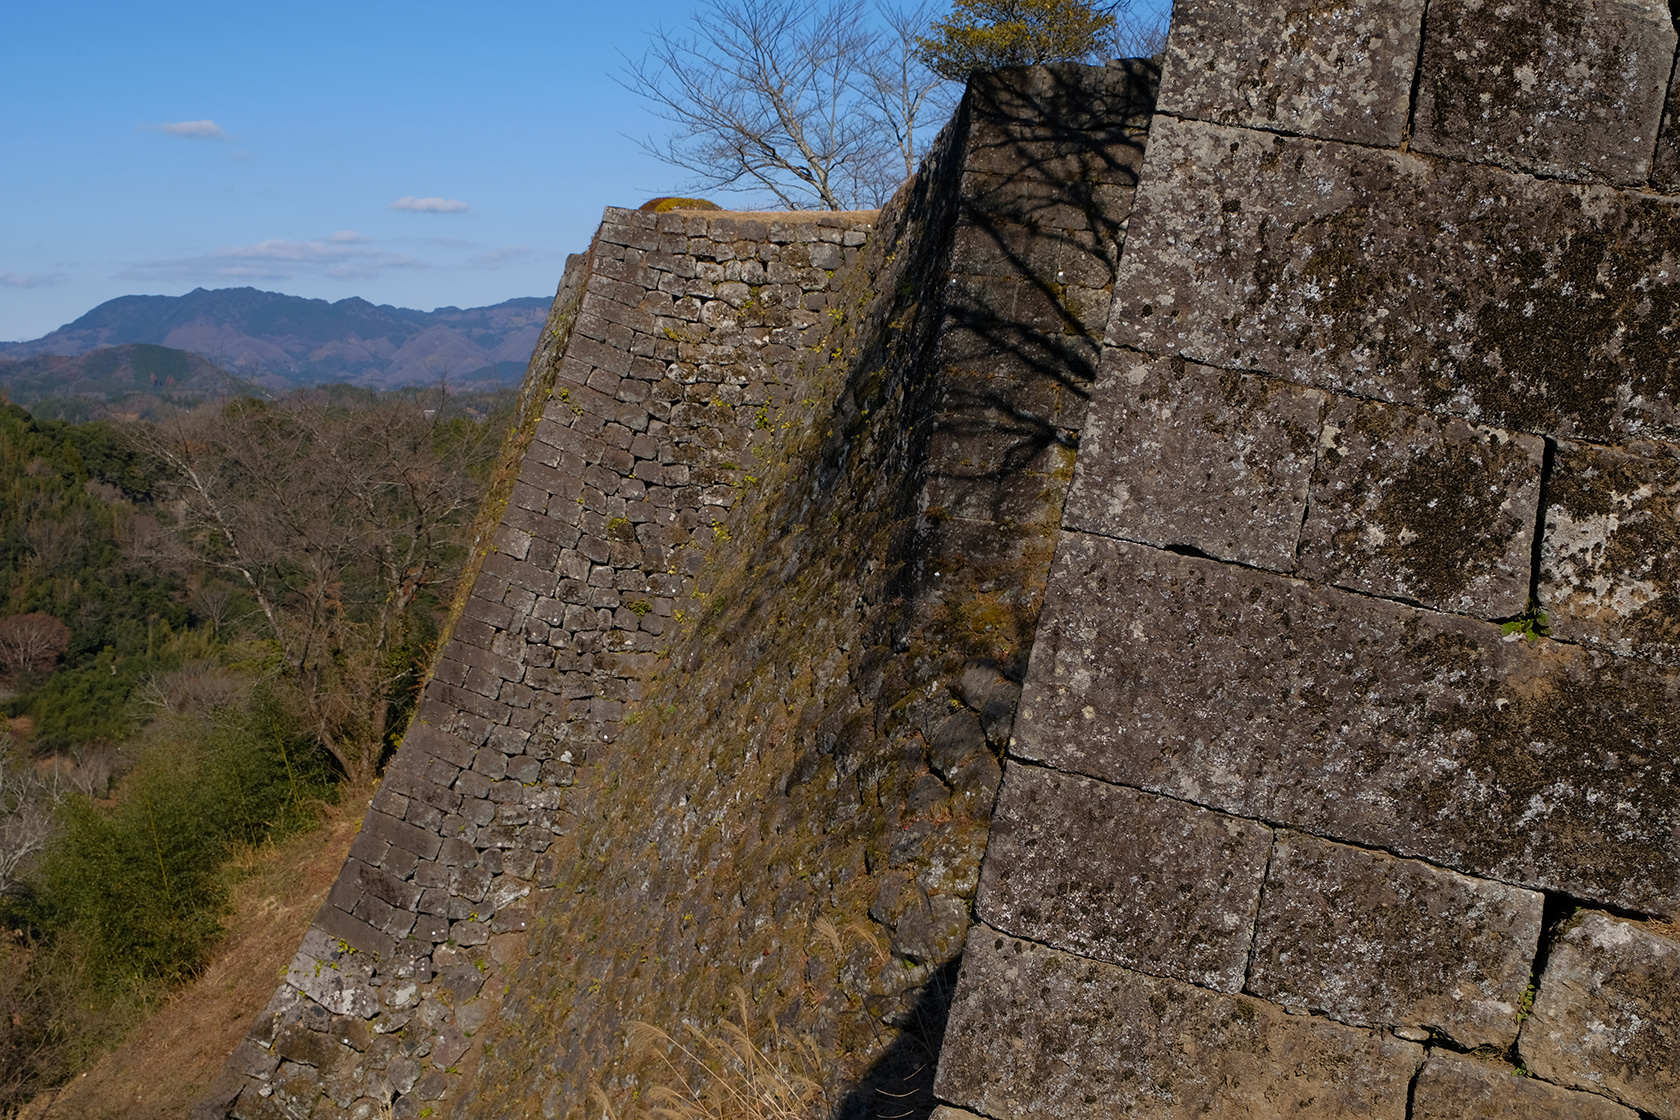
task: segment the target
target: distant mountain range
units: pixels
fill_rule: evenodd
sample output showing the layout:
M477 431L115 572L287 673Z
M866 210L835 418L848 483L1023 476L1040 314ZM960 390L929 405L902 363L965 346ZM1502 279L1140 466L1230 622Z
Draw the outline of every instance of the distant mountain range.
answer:
M452 385L480 388L519 381L540 334L551 300L540 297L517 298L487 307L464 309L445 307L430 312L373 304L357 297L331 302L245 288L207 290L200 288L181 296L127 296L107 301L64 327L33 341L0 344L0 388L24 372L11 363L48 355L76 357L107 347L138 343L187 351L239 377L277 389L336 381L381 388L449 381ZM54 367L33 367L32 378Z

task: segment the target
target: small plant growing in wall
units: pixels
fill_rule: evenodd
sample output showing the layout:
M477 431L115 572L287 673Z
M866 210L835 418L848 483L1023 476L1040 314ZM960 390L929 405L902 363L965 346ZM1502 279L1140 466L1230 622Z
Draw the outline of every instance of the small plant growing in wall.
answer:
M1550 618L1541 610L1538 602L1531 597L1528 607L1522 614L1501 624L1502 633L1507 636L1519 635L1532 642L1550 635Z

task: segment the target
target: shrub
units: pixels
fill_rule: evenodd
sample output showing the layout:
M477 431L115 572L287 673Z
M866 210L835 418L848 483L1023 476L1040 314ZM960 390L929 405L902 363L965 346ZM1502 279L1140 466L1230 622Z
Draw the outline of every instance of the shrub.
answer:
M324 753L298 732L271 696L260 690L252 699L209 710L168 714L145 733L140 762L123 781L114 805L103 806L82 795L65 800L59 833L49 845L23 905L23 917L41 934L66 938L77 944L88 986L110 997L188 978L201 966L218 933L224 886L221 867L238 846L260 844L311 822L311 805L330 795L330 776Z

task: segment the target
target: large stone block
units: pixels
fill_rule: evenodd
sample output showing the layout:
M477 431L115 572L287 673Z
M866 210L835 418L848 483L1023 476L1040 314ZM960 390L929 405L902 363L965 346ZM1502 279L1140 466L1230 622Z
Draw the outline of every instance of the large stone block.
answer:
M972 121L967 150L963 152L963 169L989 165L986 154L992 147L1017 152L1027 145L1059 140L1072 148L1091 148L1123 135L1124 130L1149 126L1160 77L1152 62L1134 59L1100 68L1066 62L1030 67L1009 67L974 75L968 97Z
M1411 1120L1636 1120L1635 1113L1604 1098L1563 1089L1516 1073L1511 1067L1435 1049L1415 1080Z
M1255 908L1271 847L1271 831L1263 826L1153 795L1039 768L1011 765L993 819L976 907L980 919L996 928L1088 956L1231 993L1242 989L1253 929Z
M1647 445L1650 455L1570 443L1559 444L1548 485L1545 532L1542 545L1539 599L1555 635L1671 664L1680 661L1680 451Z
M1651 184L1660 190L1672 193L1680 190L1680 72L1671 78L1665 105L1662 123L1659 129L1652 170Z
M1415 150L1553 176L1634 185L1648 178L1666 90L1675 59L1676 35L1669 6L1661 0L1572 0L1539 4L1495 0L1436 0L1429 6L1411 145Z
M1310 512L1302 529L1298 573L1303 577L1489 618L1514 617L1526 609L1544 450L1542 439L1441 417L1425 412L1344 398L1338 401L1325 426L1310 493Z
M1273 853L1260 906L1248 992L1286 1006L1302 1006L1354 1025L1433 1028L1467 1047L1491 1045L1502 1051L1514 1041L1541 929L1543 895L1493 881L1474 879L1422 863L1295 833L1281 833Z
M1170 1120L1193 1117L1398 1120L1406 1116L1407 1086L1423 1058L1423 1049L1381 1032L1363 1031L1319 1019L1287 1015L1278 1007L1073 956L977 926L970 932L934 1087L939 1097L961 1108L1010 1120L1071 1120L1096 1114Z
M1329 399L1326 394L1277 380L1210 369L1176 359L1152 359L1127 351L1110 349L1092 397L1064 517L1067 526L1162 546L1185 545L1212 556L1285 571L1293 568L1321 424Z
M1536 180L1495 169L1162 117L1155 125L1116 287L1108 341L1224 367L1258 370L1367 398L1412 404L1518 430L1614 441L1629 433L1680 430L1680 201L1602 187Z
M1680 681L1675 672L1561 643L1504 637L1496 624L1405 607L1278 576L1082 534L1062 535L1010 748L1018 757L1338 839L1422 858L1471 874L1664 914L1680 911L1680 801L1675 795L1680 758Z
M1663 1120L1680 1118L1680 942L1604 913L1589 912L1559 938L1541 978L1533 1015L1523 1027L1518 1050L1536 1075L1568 1086L1604 1093Z
M1425 5L1423 0L1396 0L1376 4L1337 0L1309 5L1219 3L1214 0L1175 3L1163 71L1160 112L1234 125L1260 127L1380 146L1397 146L1407 123Z

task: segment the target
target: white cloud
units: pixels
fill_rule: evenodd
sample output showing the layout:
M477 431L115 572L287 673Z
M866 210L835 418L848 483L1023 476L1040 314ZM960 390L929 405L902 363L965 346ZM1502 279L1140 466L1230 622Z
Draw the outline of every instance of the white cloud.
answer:
M166 122L153 126L156 131L169 135L192 139L230 140L235 139L212 120L198 120L194 121Z
M387 204L390 210L423 213L464 213L470 208L464 201L434 197L421 198L413 196L405 196Z
M533 250L528 246L508 246L494 249L478 254L470 259L469 264L473 267L485 269L495 269L508 262L530 256Z
M320 239L308 240L269 239L245 246L227 247L202 256L139 263L118 274L124 279L145 279L269 281L289 279L300 274L320 275L335 279L370 279L389 269L407 269L427 267L422 261L378 248L370 239L352 230L342 230Z
M54 286L65 282L66 278L63 274L22 274L11 272L0 272L0 287L30 289Z

